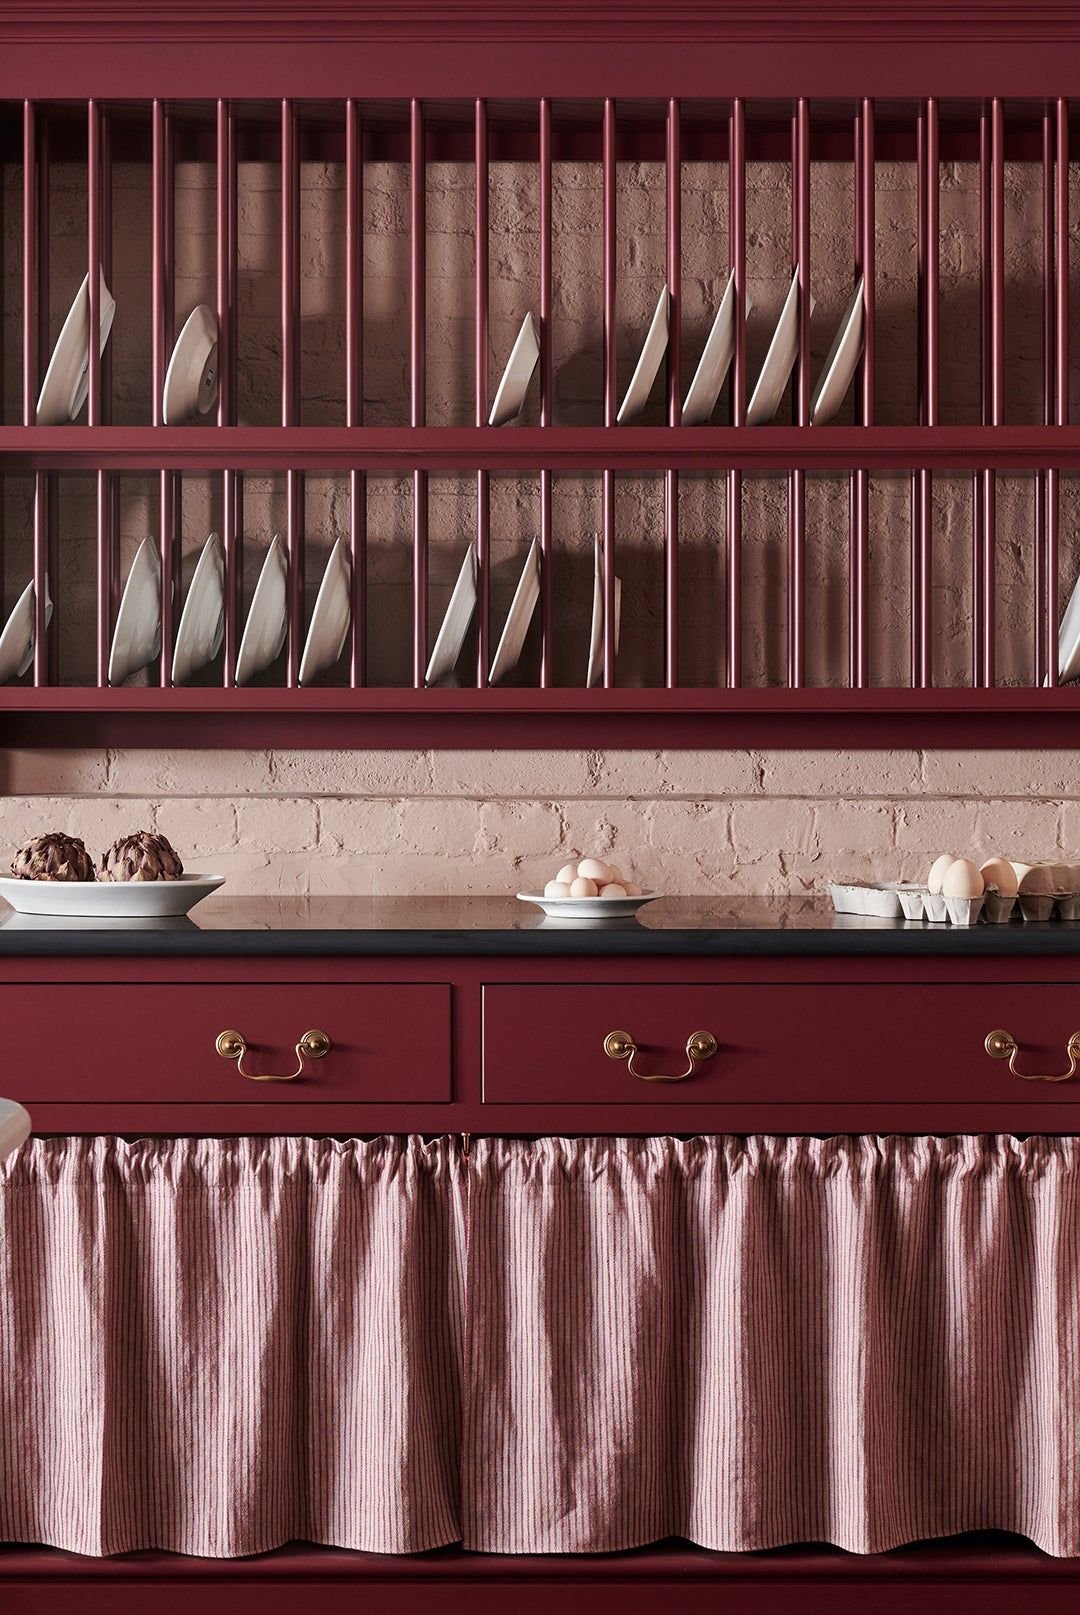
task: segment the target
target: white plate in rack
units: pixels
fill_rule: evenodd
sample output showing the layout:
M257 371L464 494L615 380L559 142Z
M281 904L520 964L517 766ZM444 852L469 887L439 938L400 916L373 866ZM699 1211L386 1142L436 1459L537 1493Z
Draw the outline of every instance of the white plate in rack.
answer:
M517 900L537 906L550 918L599 921L630 918L644 905L658 899L662 894L658 892L643 892L639 895L613 899L600 898L548 897L542 894L517 893Z
M159 654L161 638L161 560L156 540L148 535L142 542L132 563L118 610L109 659L108 682L110 686L121 686L130 676L148 665Z
M477 552L474 544L469 545L435 641L425 676L425 684L430 687L438 683L452 672L456 665L475 610L477 597Z
M1078 575L1060 625L1058 639L1058 679L1060 684L1070 683L1080 677L1080 575ZM1044 678L1044 685L1049 682Z
M640 414L647 402L665 353L668 342L669 308L669 292L666 283L661 291L638 361L617 414L617 424L625 424Z
M734 355L736 302L734 276L732 269L682 409L682 424L689 426L708 424ZM746 315L752 311L752 301L746 299Z
M860 277L848 306L841 320L825 361L811 403L810 418L812 426L825 424L836 415L851 383L863 347L864 311L864 277Z
M214 660L220 649L224 631L225 581L224 553L219 535L211 533L205 543L193 574L177 631L172 670L172 682L175 687L184 684L197 672Z
M11 612L0 636L0 685L9 683L27 672L33 660L35 627L35 590L32 580L22 592ZM51 622L53 606L46 582L46 627Z
M173 426L206 417L216 405L218 390L218 327L216 312L206 304L199 304L190 314L178 336L168 364L164 383L162 407L164 425Z
M343 652L351 620L351 562L348 548L343 538L338 538L329 555L315 603L299 669L298 682L302 687L337 662Z
M237 685L245 684L272 665L282 650L287 630L287 594L288 566L285 549L276 533L269 547L256 585L240 645L235 676Z
M225 876L187 873L175 881L91 881L57 882L19 879L0 875L0 895L20 914L61 917L92 917L104 919L173 917L183 915L224 883Z
M754 426L767 424L773 419L786 387L798 354L799 342L799 270L795 268L789 290L747 410L747 425ZM817 301L811 294L810 311L812 315Z
M489 426L501 426L515 419L523 406L540 354L539 336L533 316L530 311L525 316L499 383L489 416Z
M58 425L70 423L77 418L86 400L88 389L89 335L89 273L77 292L53 350L37 402L35 418L37 425ZM100 277L99 318L99 352L104 352L112 328L116 306L102 273Z
M538 540L534 539L531 544L489 672L489 683L494 686L510 673L519 661L540 592L540 553Z

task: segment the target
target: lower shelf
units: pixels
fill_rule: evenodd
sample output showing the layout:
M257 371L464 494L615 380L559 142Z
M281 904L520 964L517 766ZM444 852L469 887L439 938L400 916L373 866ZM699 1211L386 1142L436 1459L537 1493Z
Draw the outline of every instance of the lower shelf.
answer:
M700 749L709 747L864 748L939 746L954 748L1060 748L1080 745L1080 687L971 689L841 688L637 688L603 689L332 687L309 688L102 688L14 686L0 689L0 744L7 746L380 747L489 749L630 747Z
M7 1615L41 1611L43 1596L50 1615L142 1609L150 1596L157 1615L187 1614L196 1587L201 1615L234 1609L245 1588L258 1596L260 1611L294 1609L297 1595L309 1590L318 1597L319 1612L356 1611L359 1592L363 1610L405 1615L420 1607L437 1612L504 1610L510 1597L516 1615L541 1615L557 1597L561 1611L589 1610L591 1615L656 1611L659 1600L677 1593L681 1611L716 1610L719 1594L725 1612L790 1612L795 1594L800 1612L863 1610L869 1595L878 1611L969 1610L1013 1612L1018 1592L1037 1589L1040 1615L1074 1610L1080 1582L1080 1560L1050 1558L1022 1539L989 1533L900 1549L884 1555L856 1556L825 1547L803 1547L748 1554L709 1552L680 1543L666 1543L612 1556L516 1557L479 1555L452 1548L420 1556L390 1557L296 1544L251 1559L211 1560L149 1552L105 1560L87 1559L43 1548L0 1548L0 1599Z

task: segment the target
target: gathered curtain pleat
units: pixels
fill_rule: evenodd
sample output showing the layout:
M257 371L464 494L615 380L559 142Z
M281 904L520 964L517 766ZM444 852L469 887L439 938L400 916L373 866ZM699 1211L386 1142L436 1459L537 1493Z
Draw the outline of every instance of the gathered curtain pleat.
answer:
M862 1553L979 1528L1020 1532L1052 1555L1080 1555L1080 1139L1010 1136L476 1140L467 1159L452 1139L33 1140L9 1162L0 1201L0 1537L103 1555L147 1546L218 1557L259 1552L294 1538L397 1554L459 1541L472 1550L513 1553L614 1551L675 1535L723 1551L818 1540Z
M40 1541L89 1555L151 1547L219 1557L257 1553L297 1538L389 1553L427 1549L459 1537L461 1298L456 1176L446 1140L383 1139L370 1143L276 1139L141 1141L72 1138L31 1142L14 1158L0 1202L0 1540Z

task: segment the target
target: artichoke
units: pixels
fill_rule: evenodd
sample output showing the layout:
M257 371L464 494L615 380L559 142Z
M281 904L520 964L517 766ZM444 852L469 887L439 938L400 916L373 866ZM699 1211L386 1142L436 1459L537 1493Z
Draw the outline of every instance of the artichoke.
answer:
M12 875L20 879L60 882L81 881L93 881L95 877L94 863L81 839L54 832L34 838L17 852L11 866Z
M108 881L168 881L180 879L184 873L182 862L168 840L162 835L147 831L140 831L118 839L103 855L100 868L100 879Z

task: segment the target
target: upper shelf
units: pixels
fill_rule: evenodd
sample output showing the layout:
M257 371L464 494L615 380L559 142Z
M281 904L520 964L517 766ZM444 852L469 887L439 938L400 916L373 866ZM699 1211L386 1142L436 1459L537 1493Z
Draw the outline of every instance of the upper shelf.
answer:
M824 471L999 470L1003 471L1080 470L1080 426L920 426L736 427L713 425L702 427L331 427L152 427L134 426L0 427L0 471L154 471L162 470L308 471L457 472L487 470L497 473L530 470L656 472L672 469L709 473L729 469L766 472L802 468Z

